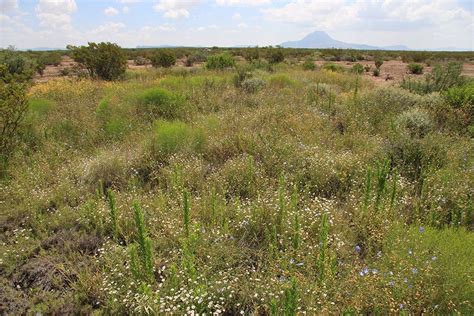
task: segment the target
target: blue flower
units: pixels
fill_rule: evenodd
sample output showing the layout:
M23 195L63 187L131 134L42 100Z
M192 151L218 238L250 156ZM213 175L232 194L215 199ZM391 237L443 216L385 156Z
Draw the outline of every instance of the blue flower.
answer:
M420 227L419 230L420 233L424 233L425 232L425 228L424 227Z
M355 251L358 253L362 252L361 251L361 247L358 245L355 246Z
M413 268L412 269L412 273L415 274L418 272L417 268L415 267Z

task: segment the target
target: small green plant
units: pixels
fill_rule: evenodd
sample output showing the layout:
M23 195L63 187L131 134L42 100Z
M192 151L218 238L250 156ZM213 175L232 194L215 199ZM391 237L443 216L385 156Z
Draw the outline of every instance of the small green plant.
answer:
M137 202L133 203L135 221L135 225L137 229L137 244L133 244L130 249L130 254L131 260L130 264L132 273L137 280L149 283L152 283L154 279L153 262L152 244L147 232L145 225L144 218L141 208Z
M298 193L297 188L295 185L291 198L291 207L295 215L294 214L293 231L293 236L292 238L293 248L296 252L299 248L301 243L300 223L298 205Z
M423 72L423 65L415 63L412 63L407 66L407 68L409 73L414 74L422 74Z
M174 153L179 152L200 152L203 150L206 140L205 135L202 130L194 128L183 122L175 121L172 122L160 120L155 122L153 135L151 141L150 147L152 155L156 158L165 158Z
M185 101L182 96L162 88L150 88L139 94L137 100L139 112L144 114L152 120L161 117L167 119L176 119L182 117L185 112Z
M370 72L371 68L372 69L371 65L367 64L364 66L364 70L366 73Z
M176 62L176 58L175 54L171 51L167 50L158 50L155 54L151 59L151 64L152 62L153 67L158 67L169 68L173 66Z
M109 212L112 228L112 235L113 239L117 241L117 240L119 236L119 232L117 214L117 210L116 205L115 196L114 192L110 189L107 189L107 193L106 195L109 208Z
M361 63L358 63L354 64L351 70L351 72L355 73L356 74L362 74L364 72L364 68Z
M304 63L303 64L303 70L312 71L316 69L316 66L313 60L311 59L306 59Z
M383 65L384 61L382 58L376 58L374 62L376 69L380 70L381 66Z
M344 68L342 66L332 63L327 63L323 65L323 69L326 70L334 72L344 72Z
M373 76L378 77L380 76L380 69L379 68L375 68L373 71Z
M183 222L185 234L186 238L190 236L190 217L189 198L189 194L186 189L183 192Z
M134 60L135 65L139 66L143 66L149 64L151 61L145 57L141 56L137 56Z
M279 200L277 217L276 222L277 233L281 236L285 228L284 225L286 215L285 198L285 180L283 175L281 175L279 181L279 187L278 194Z
M266 82L262 79L258 78L251 78L243 81L241 85L242 90L250 94L255 93L261 90L266 86Z
M222 54L218 55L208 56L206 63L206 68L210 70L223 70L229 68L233 68L235 65L235 61L231 55L226 54Z
M323 214L321 218L321 222L319 234L319 249L320 251L318 257L316 266L317 266L319 276L319 280L322 284L325 279L326 271L327 267L327 263L329 256L328 241L329 243L329 220L327 214Z

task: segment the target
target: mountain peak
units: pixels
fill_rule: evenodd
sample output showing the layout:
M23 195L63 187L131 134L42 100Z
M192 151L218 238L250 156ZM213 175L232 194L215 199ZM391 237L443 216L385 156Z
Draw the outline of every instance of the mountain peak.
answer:
M295 48L330 48L353 49L362 49L371 50L384 49L383 47L379 47L362 44L358 44L348 43L336 40L330 37L326 32L322 31L315 31L305 36L302 40L297 41L293 41L285 42L281 44L282 47ZM387 47L387 49L398 50L407 50L409 49L405 46L396 45L394 46Z

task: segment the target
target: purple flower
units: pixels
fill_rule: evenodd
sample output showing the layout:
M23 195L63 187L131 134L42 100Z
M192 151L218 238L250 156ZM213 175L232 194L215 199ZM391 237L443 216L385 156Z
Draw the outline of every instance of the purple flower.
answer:
M355 246L355 251L358 253L362 252L361 251L361 247L358 245Z
M392 279L391 282L390 280L388 284L393 287L395 284L395 283Z
M412 269L412 273L415 274L418 272L417 268L415 267L413 268Z
M420 227L419 230L420 233L424 233L425 232L425 228L424 227Z

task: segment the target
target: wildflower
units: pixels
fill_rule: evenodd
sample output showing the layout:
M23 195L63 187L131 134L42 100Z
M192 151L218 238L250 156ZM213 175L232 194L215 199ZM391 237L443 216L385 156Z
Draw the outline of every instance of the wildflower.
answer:
M419 230L420 233L424 233L425 232L425 228L424 227L420 227Z
M408 250L408 254L411 255L413 254L413 252L410 248L410 250Z
M434 256L431 258L432 260L433 261L437 260L437 256Z
M391 282L390 280L388 284L393 287L395 284L395 283L392 279Z
M372 269L372 273L375 274L379 273L378 272L378 270L376 269Z
M415 274L418 272L417 268L415 267L413 268L412 269L412 273Z
M361 247L358 245L355 246L355 251L358 253L362 252L361 251Z

